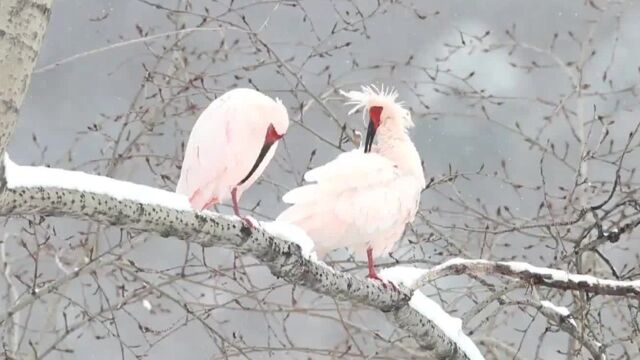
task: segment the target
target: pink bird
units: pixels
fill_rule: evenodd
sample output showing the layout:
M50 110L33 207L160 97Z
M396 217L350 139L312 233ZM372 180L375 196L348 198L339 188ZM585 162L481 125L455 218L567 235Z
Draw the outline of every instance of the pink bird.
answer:
M289 122L287 110L278 99L274 100L256 90L239 88L225 93L210 104L199 117L191 131L176 191L189 197L190 204L195 210L199 211L231 198L234 213L240 217L238 202L243 192L253 184L262 173L274 155L278 141L287 131Z
M370 116L363 150L359 149L344 153L326 164L305 173L305 180L313 183L296 188L284 195L283 201L292 205L278 216L277 220L294 224L305 230L314 241L317 253L321 256L333 249L347 246L353 250L358 258L367 256L369 278L381 280L376 273L373 259L388 252L401 237L407 223L413 221L419 206L421 192L426 184L419 155L406 130L413 126L410 113L395 101L398 94L394 91L386 91L371 87L362 87L362 91L340 92L350 100L346 104L355 104L349 115L361 109Z

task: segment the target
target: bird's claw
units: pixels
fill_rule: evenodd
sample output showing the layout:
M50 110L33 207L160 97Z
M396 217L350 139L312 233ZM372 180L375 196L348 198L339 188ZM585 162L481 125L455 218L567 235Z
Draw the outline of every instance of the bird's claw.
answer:
M252 217L250 216L244 216L246 217L241 217L241 218L246 225L251 229L254 229L258 227L258 221Z
M393 290L397 292L399 291L399 289L393 282L384 280L377 275L378 274L368 274L367 278L372 280L379 281L384 288Z

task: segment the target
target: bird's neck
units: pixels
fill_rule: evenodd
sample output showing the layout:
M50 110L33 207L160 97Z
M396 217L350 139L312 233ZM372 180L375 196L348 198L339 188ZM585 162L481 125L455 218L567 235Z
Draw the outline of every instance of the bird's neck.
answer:
M387 133L383 132L376 135L378 141L372 150L376 153L387 158L397 165L399 170L415 176L424 182L424 175L420 157L414 144L408 135L404 132Z

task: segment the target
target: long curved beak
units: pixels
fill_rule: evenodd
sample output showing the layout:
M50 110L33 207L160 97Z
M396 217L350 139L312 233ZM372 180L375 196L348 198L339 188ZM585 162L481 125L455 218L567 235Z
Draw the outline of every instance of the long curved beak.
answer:
M377 129L373 121L370 120L368 125L364 146L364 152L366 153L371 151L371 149Z
M239 186L246 182L254 173L262 162L264 158L273 144L276 142L274 141L265 141L256 160L248 174L237 184Z

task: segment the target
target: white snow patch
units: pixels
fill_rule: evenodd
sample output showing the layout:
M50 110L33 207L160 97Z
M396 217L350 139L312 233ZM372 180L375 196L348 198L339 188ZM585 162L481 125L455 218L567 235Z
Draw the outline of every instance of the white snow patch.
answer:
M314 250L315 245L312 239L308 236L304 230L293 224L280 221L274 221L272 222L259 222L260 226L266 231L274 236L287 241L295 243L299 245L303 256L308 259L317 262L317 256Z
M546 300L544 300L540 302L542 306L551 310L557 313L563 317L569 320L569 321L573 326L577 328L577 324L576 323L572 317L571 313L566 307L558 306Z
M188 210L192 209L186 196L179 194L147 186L81 172L38 166L20 166L11 161L6 153L4 158L7 184L8 188L31 187L48 187L91 192L111 196L120 200L130 200L152 205L158 205L178 210Z
M411 299L409 305L414 309L430 320L444 332L446 336L456 343L461 350L465 353L470 360L484 360L483 356L475 344L462 330L462 321L458 318L452 317L446 312L435 302L426 296L421 291L414 291Z
M553 279L561 281L568 281L570 277L570 274L565 271L554 269L537 267L527 263L514 261L503 263L507 265L515 272L527 272L536 273L549 276ZM579 275L572 275L571 277L574 278ZM594 280L598 279L593 278Z
M379 274L382 279L395 283L399 283L410 288L414 288L416 283L428 270L423 269L409 266L396 266L388 268L382 269Z
M615 287L626 287L624 286L640 287L640 280L628 281L624 281L604 279L600 279L589 275L579 274L572 274L562 270L538 267L522 262L505 262L505 264L511 267L516 272L528 271L534 273L550 276L552 279L565 282L569 281L577 283L584 282L593 285L605 285Z
M152 306L149 300L145 299L142 300L142 305L147 311L151 311L152 310Z

